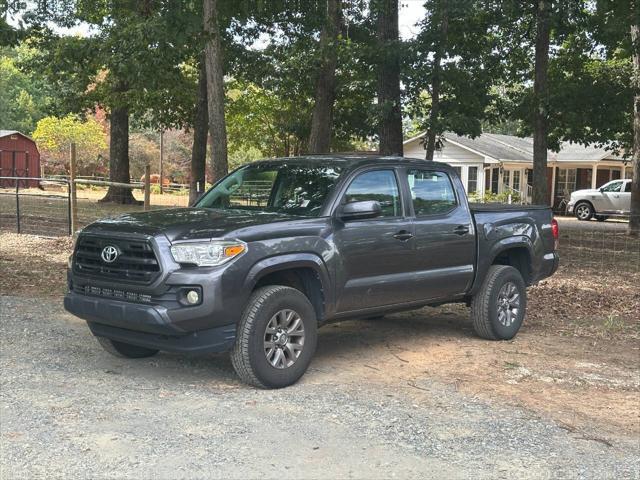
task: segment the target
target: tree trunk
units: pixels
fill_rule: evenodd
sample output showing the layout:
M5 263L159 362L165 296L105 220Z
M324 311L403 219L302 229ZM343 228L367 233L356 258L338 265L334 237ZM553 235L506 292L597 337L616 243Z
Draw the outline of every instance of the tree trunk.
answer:
M191 172L190 181L189 204L191 205L205 189L206 177L206 156L208 132L207 89L206 69L203 58L200 63L197 100L193 125L193 144L191 162Z
M228 173L227 140L224 106L225 102L223 64L223 54L219 28L217 0L204 0L204 29L206 37L205 54L207 93L208 117L212 148L212 164L213 182L217 181Z
M549 204L549 194L547 184L547 141L548 119L548 69L550 34L550 18L551 0L538 0L537 5L534 85L533 140L533 204Z
M332 121L336 84L335 75L337 60L337 44L341 30L342 15L341 8L341 0L327 0L326 5L327 9L325 22L321 34L319 45L321 58L318 68L315 89L315 102L313 110L309 143L309 153L325 153L330 151L332 131Z
M403 141L400 84L400 74L398 10L398 0L376 0L375 4L377 8L377 35L380 59L378 67L378 102L381 114L379 130L379 151L381 155L403 155Z
M110 124L110 142L109 169L110 181L121 183L130 183L129 154L129 112L127 107L118 107L112 109L109 116ZM110 186L105 196L99 202L112 202L122 204L128 204L141 203L133 197L132 190L126 187L122 187Z
M426 155L425 157L427 161L433 161L434 154L436 149L436 138L439 131L437 124L439 119L440 103L441 71L441 64L447 42L448 34L448 25L449 21L447 7L447 0L438 3L441 17L439 44L434 54L432 79L431 86L431 100L432 102L429 117L429 125L426 136Z
M636 0L635 2L631 2L632 10L631 38L632 42L633 74L632 84L634 91L633 151L632 155L633 175L631 190L630 220L628 231L629 234L636 237L640 236L640 21L638 13L640 0Z

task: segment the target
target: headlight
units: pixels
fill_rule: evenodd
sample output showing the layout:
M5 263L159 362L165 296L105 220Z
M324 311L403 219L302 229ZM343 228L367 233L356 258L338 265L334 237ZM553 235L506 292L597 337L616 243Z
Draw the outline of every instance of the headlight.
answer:
M237 240L212 240L207 242L190 242L178 243L171 246L171 252L174 259L177 263L184 264L191 264L199 266L216 266L221 265L240 255L246 251L247 247L245 243Z

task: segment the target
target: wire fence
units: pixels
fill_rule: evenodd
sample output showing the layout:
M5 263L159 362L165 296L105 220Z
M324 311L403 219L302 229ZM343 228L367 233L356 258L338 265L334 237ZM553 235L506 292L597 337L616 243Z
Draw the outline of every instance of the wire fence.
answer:
M44 180L34 177L0 177L0 231L52 236L62 236L71 234L71 220L69 182L64 180ZM41 185L41 187L34 187L34 185Z
M157 185L151 183L147 189L148 198L145 203L145 183L139 182L128 184L111 182L95 179L75 178L75 200L73 199L70 180L62 177L41 178L37 177L0 177L0 231L48 236L58 236L71 235L73 231L83 227L98 219L115 217L124 213L141 212L147 209L157 209L183 207L189 206L189 191L186 185L164 186L162 195Z
M67 178L0 177L0 231L5 231L46 236L62 236L72 234L74 229L79 229L98 219L115 217L124 213L141 212L147 209L186 207L189 203L188 189L183 185L167 188L160 194L158 184L150 184L145 190L145 183L120 184L95 178L75 178L76 200L72 201L70 182ZM605 221L579 221L572 217L557 217L560 224L560 244L561 264L592 269L602 272L614 270L624 273L640 274L640 239L628 236L628 218L610 218ZM254 185L251 191L237 190L234 194L234 203L250 205L261 205L268 197L266 186L263 193L260 185ZM148 197L145 208L145 192ZM105 202L105 197L112 201Z
M595 220L589 221L580 221L571 217L557 217L560 231L559 250L561 257L561 264L568 266L594 270L594 271L611 273L618 271L620 275L629 274L640 274L640 238L630 236L628 232L629 218L611 219L601 222Z

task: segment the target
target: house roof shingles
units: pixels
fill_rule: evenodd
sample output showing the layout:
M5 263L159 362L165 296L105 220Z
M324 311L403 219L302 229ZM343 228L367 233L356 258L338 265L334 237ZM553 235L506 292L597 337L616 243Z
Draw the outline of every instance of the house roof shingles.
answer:
M457 135L451 132L444 133L445 139L455 142L463 147L500 161L521 162L531 163L533 159L533 139L529 137L519 137L507 135L486 133L474 138ZM548 152L548 161L597 161L606 158L614 160L623 160L606 149L567 142L563 142L560 152ZM424 134L414 138L421 138ZM408 139L406 143L414 139Z

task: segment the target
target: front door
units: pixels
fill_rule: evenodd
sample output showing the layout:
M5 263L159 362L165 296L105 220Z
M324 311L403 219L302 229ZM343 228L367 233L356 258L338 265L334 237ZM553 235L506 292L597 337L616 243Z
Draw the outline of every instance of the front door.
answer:
M613 213L620 210L620 195L623 182L619 180L610 182L602 186L600 190L600 194L594 197L593 202L597 213Z
M407 301L412 287L413 227L409 218L405 216L400 191L397 174L393 168L364 171L354 178L348 187L342 199L341 204L357 201L372 200L378 201L382 208L382 216L371 219L345 221L334 219L334 242L339 255L339 260L336 273L338 303L336 307L338 313L353 311L365 308L403 303Z
M466 203L457 197L450 177L445 171L426 169L409 169L406 173L414 215L416 255L413 267L415 274L415 286L411 293L413 301L443 299L450 299L467 291L473 279L475 258L475 243L474 226Z

